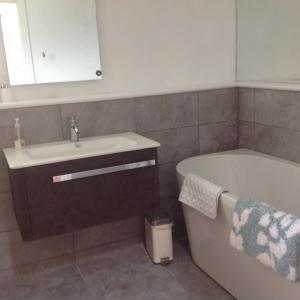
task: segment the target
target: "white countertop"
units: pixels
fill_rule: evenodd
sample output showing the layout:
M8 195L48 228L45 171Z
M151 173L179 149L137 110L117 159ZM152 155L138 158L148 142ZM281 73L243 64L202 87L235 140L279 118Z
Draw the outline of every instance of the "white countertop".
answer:
M10 169L18 169L55 163L86 158L125 152L159 147L160 143L131 132L117 134L88 138L84 138L80 140L78 147L69 141L63 141L38 145L27 146L20 150L15 150L15 148L8 148L3 150Z

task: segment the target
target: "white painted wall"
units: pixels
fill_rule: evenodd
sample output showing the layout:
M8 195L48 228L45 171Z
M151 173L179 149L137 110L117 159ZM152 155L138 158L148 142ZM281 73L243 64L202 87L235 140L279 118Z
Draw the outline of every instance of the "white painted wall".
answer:
M3 33L2 30L1 21L0 24L0 86L5 83L7 83L9 79L8 78L8 71L7 66L5 62L6 62L6 57L4 47Z
M180 89L185 90L194 89L206 83L215 83L235 81L235 0L132 0L97 0L97 7L103 77L102 81L90 82L55 84L45 84L33 86L23 86L14 88L14 94L17 100L50 97L60 97L98 94L123 93L148 94Z
M300 0L237 0L238 10L238 79L242 81L287 82L300 83L300 46L299 31L300 21L299 17L300 5Z

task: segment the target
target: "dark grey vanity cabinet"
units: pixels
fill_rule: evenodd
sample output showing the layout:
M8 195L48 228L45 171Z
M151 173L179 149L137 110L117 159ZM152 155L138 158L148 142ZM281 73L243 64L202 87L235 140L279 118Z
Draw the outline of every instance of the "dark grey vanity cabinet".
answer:
M28 241L84 228L135 216L142 216L146 212L159 206L158 185L157 154L155 149L142 150L82 159L14 170L10 170L10 174L15 211L23 239ZM59 175L78 174L87 175L89 171L106 169L115 166L116 170L99 175L91 175L60 182L55 182ZM137 165L140 167L118 171L118 166ZM151 160L152 164L148 166L142 164Z

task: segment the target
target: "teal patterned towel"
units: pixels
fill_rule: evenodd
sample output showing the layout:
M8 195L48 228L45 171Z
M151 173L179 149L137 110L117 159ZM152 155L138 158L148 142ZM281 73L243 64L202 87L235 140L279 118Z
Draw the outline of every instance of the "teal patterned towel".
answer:
M248 254L249 256L254 257L263 264L270 267L290 281L298 281L298 261L300 242L300 219L292 215L276 209L265 203L262 203L250 198L242 198L237 201L234 209L233 218L233 224L230 237L230 242L233 247Z

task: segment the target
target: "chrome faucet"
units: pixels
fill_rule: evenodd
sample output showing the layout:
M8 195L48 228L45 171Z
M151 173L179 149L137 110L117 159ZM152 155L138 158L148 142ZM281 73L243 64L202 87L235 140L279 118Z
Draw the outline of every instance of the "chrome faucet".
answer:
M76 145L78 145L80 132L79 128L77 124L76 117L74 116L73 115L70 119L70 141Z

